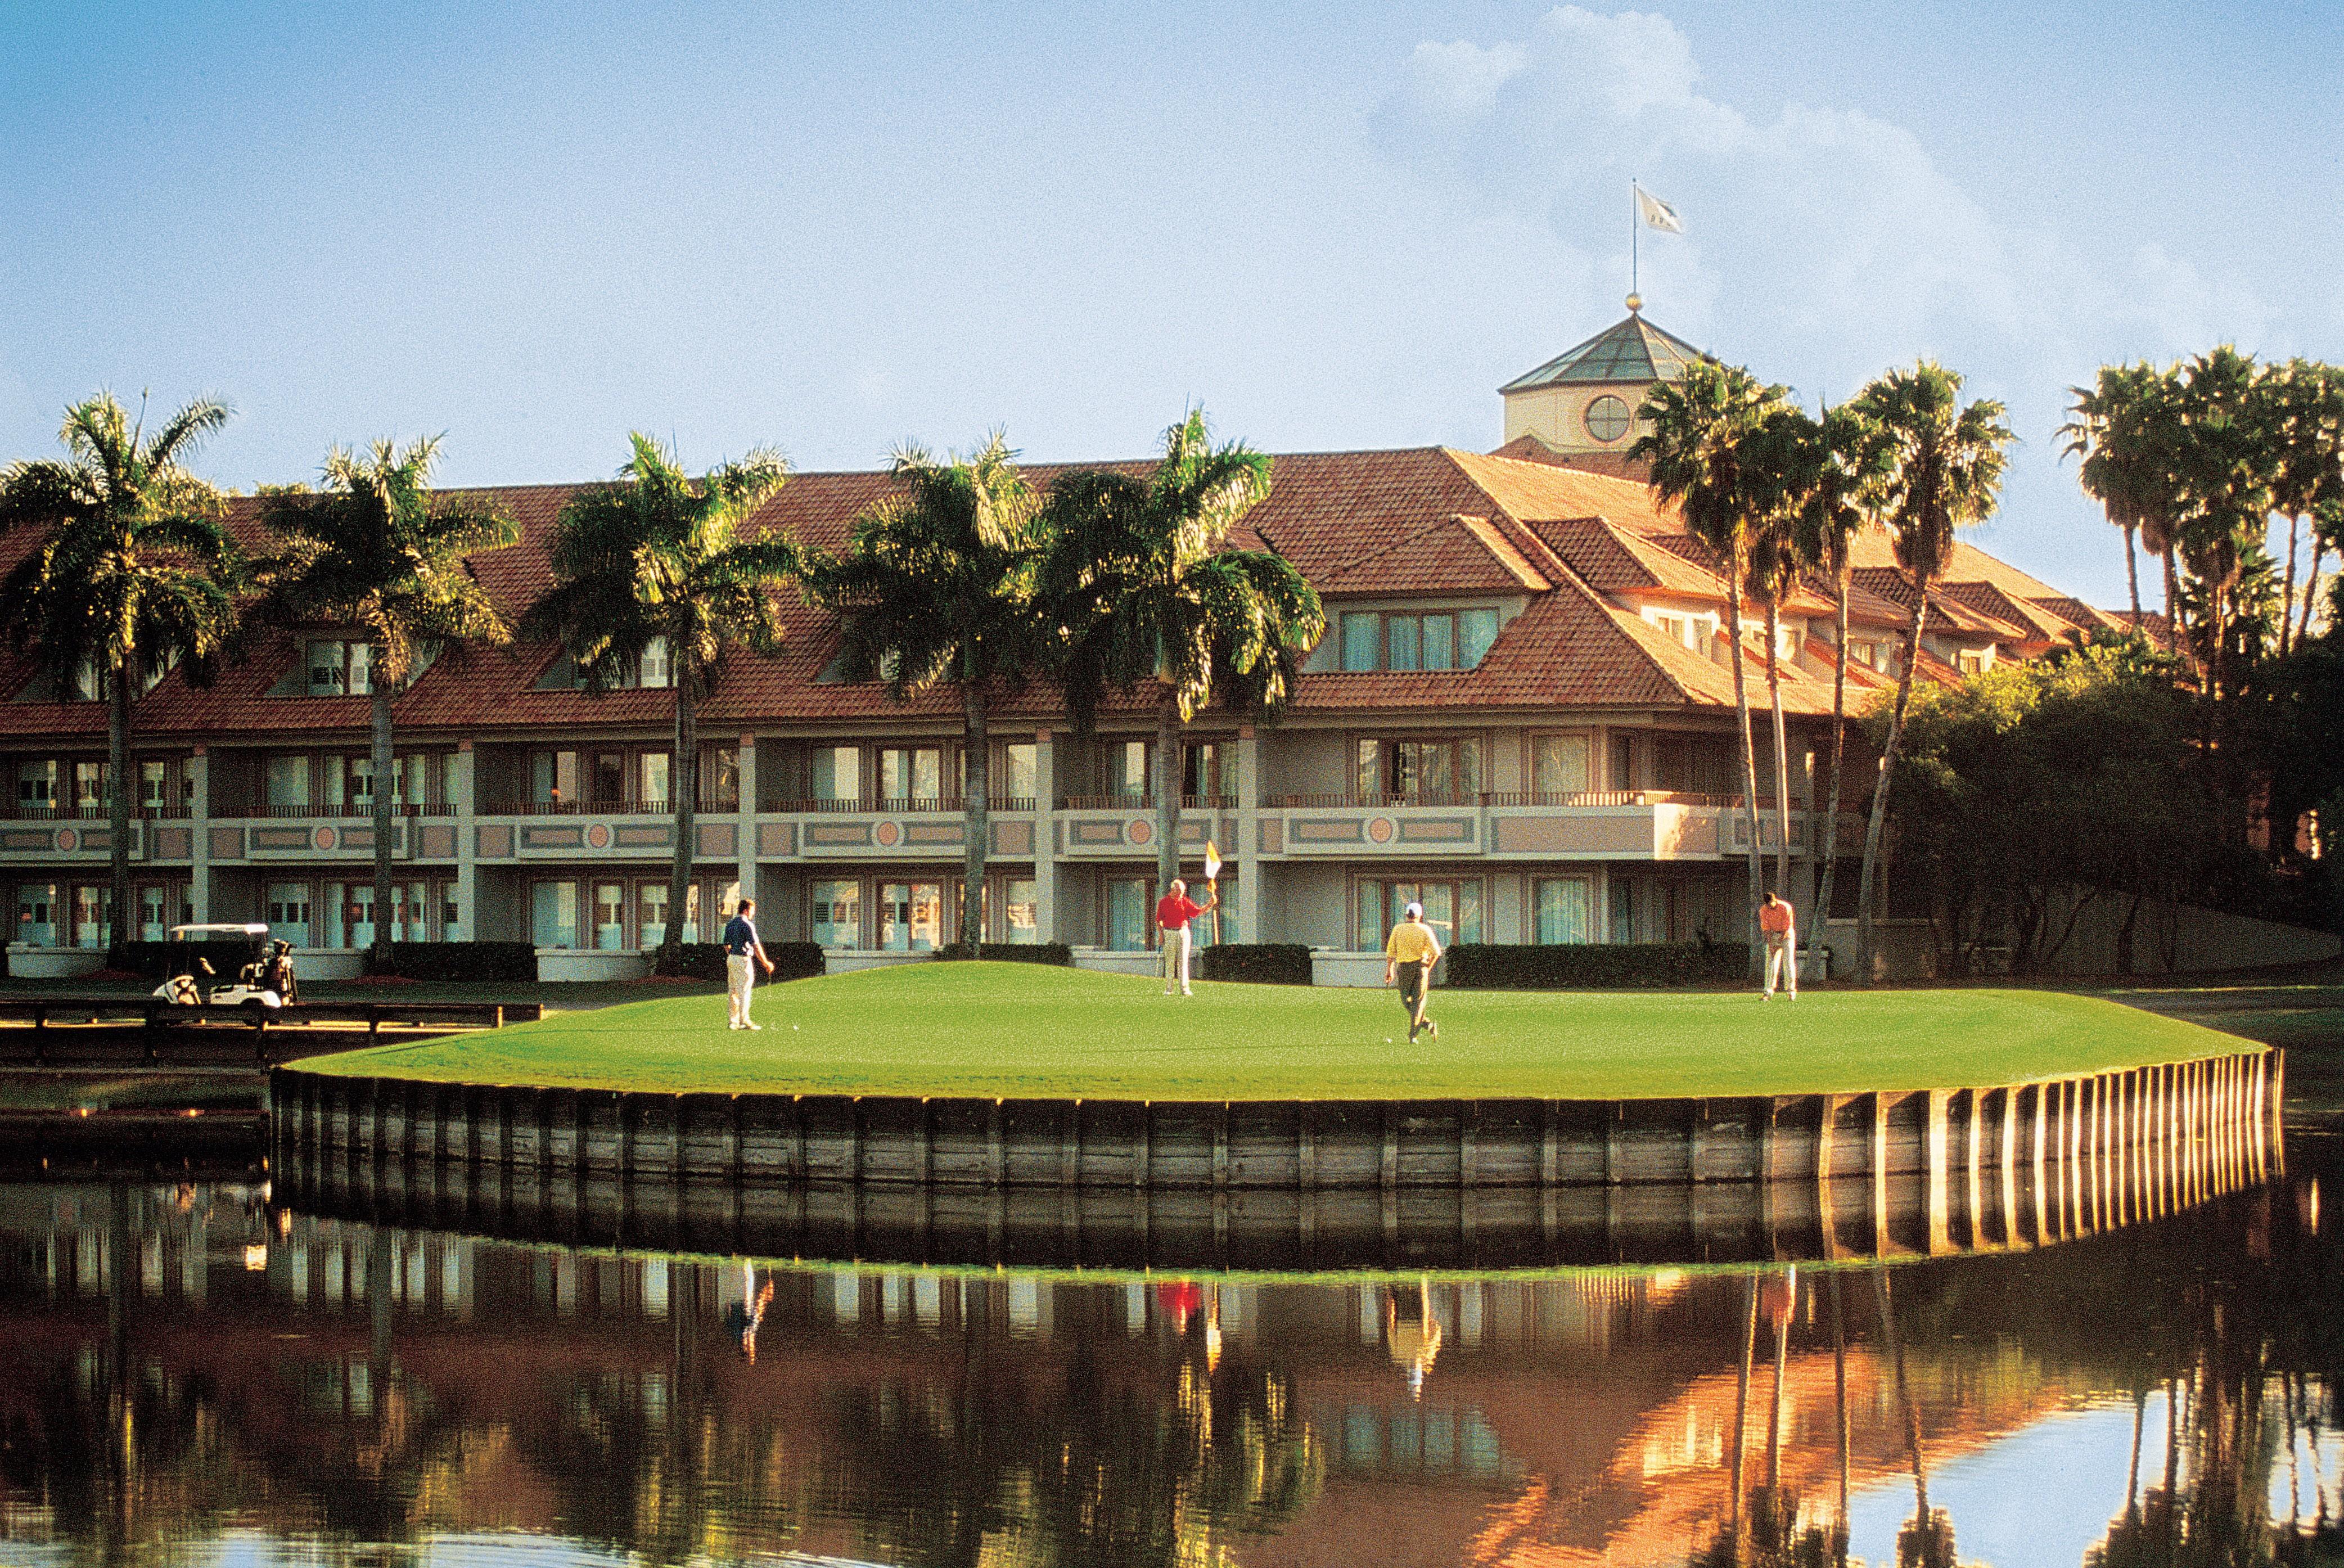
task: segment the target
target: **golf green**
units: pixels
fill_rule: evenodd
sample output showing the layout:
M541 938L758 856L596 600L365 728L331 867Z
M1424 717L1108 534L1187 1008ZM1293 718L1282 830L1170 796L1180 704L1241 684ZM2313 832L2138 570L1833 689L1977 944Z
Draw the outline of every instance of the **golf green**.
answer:
M1814 991L1796 1001L1746 993L1436 991L1430 1009L1441 1034L1410 1046L1393 991L1197 983L1193 997L1166 998L1158 980L1019 964L931 962L761 986L753 1004L762 1032L728 1031L722 996L672 996L553 1017L494 1031L307 1059L304 1071L440 1081L630 1090L1180 1100L1675 1098L1982 1087L2198 1058L2257 1047L2234 1037L2095 997L2033 990Z

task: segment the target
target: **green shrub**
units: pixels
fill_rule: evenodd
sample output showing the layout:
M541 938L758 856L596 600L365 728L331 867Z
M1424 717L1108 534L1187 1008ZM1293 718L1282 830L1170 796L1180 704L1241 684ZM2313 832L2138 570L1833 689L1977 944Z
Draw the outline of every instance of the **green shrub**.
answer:
M1746 979L1751 954L1746 943L1709 944L1629 944L1534 946L1460 944L1450 948L1444 960L1447 984L1454 987L1514 989L1586 989L1662 987Z
M652 952L652 971L662 976L724 982L727 977L726 954L722 943L681 943L678 962L672 967L663 966L657 949ZM809 942L766 943L766 955L775 966L771 979L778 981L819 976L826 971L822 946Z
M936 953L938 960L963 961L976 958L990 961L1023 962L1063 966L1071 966L1073 960L1072 948L1066 944L981 944L974 952L967 944L955 942L945 946Z
M773 979L778 981L816 976L826 973L824 948L813 942L795 941L767 945L768 957L776 965ZM721 952L717 976L722 976Z
M390 974L416 981L533 983L537 980L536 952L533 943L493 941L440 942L392 942Z
M1202 949L1200 976L1206 980L1307 986L1313 983L1311 951L1307 945L1274 943L1240 944L1222 943Z
M255 960L254 946L250 941L232 939L183 943L166 941L133 941L116 944L108 952L106 967L158 981L180 973L204 974L196 965L198 958L208 961L218 982L233 982L243 966Z

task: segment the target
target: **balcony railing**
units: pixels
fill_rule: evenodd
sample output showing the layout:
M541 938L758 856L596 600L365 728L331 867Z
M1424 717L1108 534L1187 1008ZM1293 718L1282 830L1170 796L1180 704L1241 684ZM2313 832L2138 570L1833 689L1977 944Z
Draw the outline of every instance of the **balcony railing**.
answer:
M76 821L104 823L111 820L110 805L57 805L20 803L0 804L0 820L53 822ZM182 805L135 805L131 814L133 821L184 820L191 814L189 806Z
M253 806L240 810L230 809L215 812L214 816L224 819L241 817L277 819L331 819L365 821L372 819L374 809L372 804L342 803L320 805L272 804ZM392 808L393 817L433 817L457 814L452 803L396 804Z
M1057 808L1063 810L1153 811L1156 806L1156 797L1151 794L1105 794L1068 795L1057 797ZM1221 811L1238 809L1238 802L1235 795L1184 794L1181 798L1182 810Z
M965 796L867 799L864 800L791 799L772 803L761 808L763 813L775 814L962 814L967 809ZM1031 796L995 796L988 799L988 812L1008 814L1035 812L1038 803Z
M586 801L544 801L493 802L480 808L478 814L487 816L639 815L669 815L675 810L671 800L590 800ZM718 814L738 812L738 801L728 798L703 799L694 807L696 813Z

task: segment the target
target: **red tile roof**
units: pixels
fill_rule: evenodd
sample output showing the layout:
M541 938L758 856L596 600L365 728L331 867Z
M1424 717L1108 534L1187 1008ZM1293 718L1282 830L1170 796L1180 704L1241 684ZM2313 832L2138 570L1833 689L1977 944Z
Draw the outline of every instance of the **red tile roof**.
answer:
M1277 456L1270 494L1231 536L1231 544L1281 552L1329 593L1488 592L1529 601L1475 671L1306 674L1296 697L1300 711L1609 706L1712 709L1733 702L1729 665L1684 647L1605 594L1663 593L1721 603L1723 591L1702 550L1642 483L1546 462L1427 448ZM535 689L553 651L537 647L450 652L397 699L393 717L404 733L444 735L617 727L662 730L672 719L672 693L661 690L586 694ZM763 724L955 721L958 698L943 690L898 706L875 684L847 685L818 679L835 652L836 630L817 612L791 604L783 652L770 659L741 654L730 659L701 718L712 733ZM202 691L175 672L137 706L140 733L182 740L365 734L367 699L267 696L298 655L289 637L265 640ZM474 558L479 579L509 612L518 613L549 582L548 545L560 508L582 486L533 485L464 492L500 501L521 526L520 543ZM884 472L797 474L752 521L813 545L838 546L857 512L893 490ZM1880 538L1861 546L1851 616L1862 624L1902 625L1909 592ZM106 730L101 704L0 702L0 736L96 739ZM1959 575L2022 602L2060 600L2049 587L1962 545ZM1040 682L1000 695L999 714L1046 723L1061 712L1056 691ZM1783 697L1793 712L1829 713L1830 678L1786 664ZM259 541L258 501L236 500L229 527L249 544ZM17 659L0 660L0 692L22 690L31 671ZM1803 590L1794 609L1821 618L1832 612L1827 595ZM33 545L22 533L0 540L0 571ZM1064 468L1035 466L1027 475L1045 487ZM1763 703L1763 663L1753 652L1750 673ZM1987 618L1947 600L1949 606L1982 626Z

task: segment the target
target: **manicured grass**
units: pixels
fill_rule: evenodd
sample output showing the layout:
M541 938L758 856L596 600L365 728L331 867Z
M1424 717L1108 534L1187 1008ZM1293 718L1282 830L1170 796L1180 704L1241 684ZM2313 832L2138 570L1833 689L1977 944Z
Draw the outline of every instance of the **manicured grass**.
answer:
M1431 1010L1443 1033L1411 1048L1394 992L1202 984L1189 999L1165 999L1157 980L1010 964L933 963L761 986L754 1007L763 1032L728 1031L722 996L682 996L570 1014L493 1032L305 1060L305 1070L484 1083L684 1091L1179 1099L1694 1097L1992 1085L2248 1049L2240 1038L2094 997L2038 991L1963 990L1811 992L1796 1003L1749 994L1436 992Z

